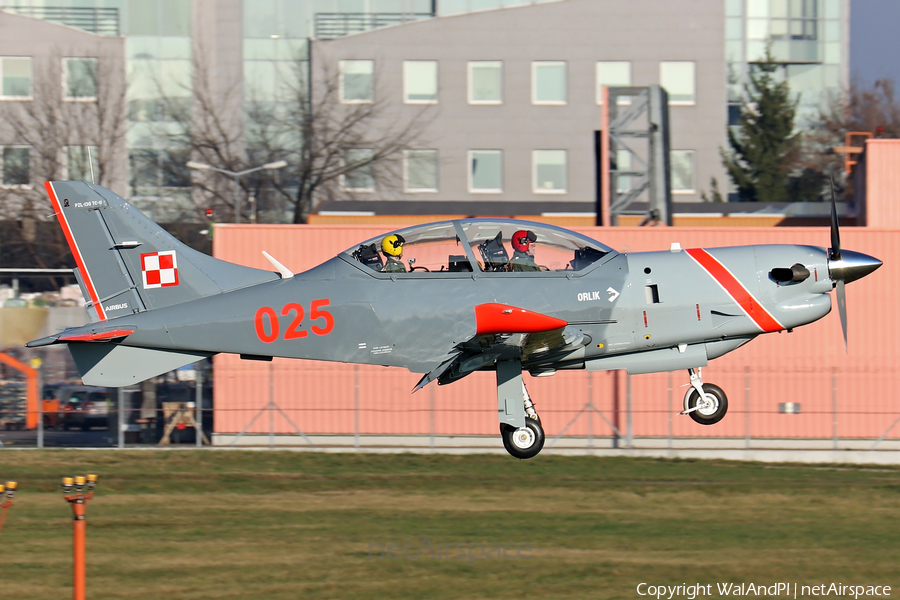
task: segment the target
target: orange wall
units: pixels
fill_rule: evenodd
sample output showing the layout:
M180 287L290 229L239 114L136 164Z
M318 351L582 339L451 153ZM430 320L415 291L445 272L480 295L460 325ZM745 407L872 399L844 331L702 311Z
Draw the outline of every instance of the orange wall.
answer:
M866 143L865 157L866 179L866 199L867 225L875 227L900 228L900 139L868 139Z
M886 264L872 275L848 286L849 354L845 356L839 319L836 311L816 323L788 333L763 335L745 347L712 362L704 371L704 379L722 386L729 395L730 413L718 426L702 427L688 418L674 415L684 393L686 372L673 372L670 410L669 373L631 376L635 436L666 436L670 413L674 436L744 436L748 418L752 436L830 438L833 429L832 394L835 377L841 437L878 437L900 414L900 367L900 312L895 308L900 294L900 230L845 228L841 230L842 247L879 257ZM306 433L354 433L357 421L360 433L429 434L433 407L436 434L492 434L497 432L494 373L477 373L450 386L431 385L415 394L409 394L420 376L401 369L278 359L270 363L242 361L237 356L223 355L215 357L216 432L240 432L269 400L269 393L292 421ZM214 256L238 263L272 270L260 251L266 250L291 270L298 273L391 228L360 225L216 225ZM612 228L578 227L579 231L622 251L665 250L675 241L686 247L779 243L829 245L827 228ZM590 400L611 419L615 381L619 379L619 402L625 407L625 376L615 373L572 371L537 379L525 376L549 436L557 434ZM791 416L777 413L780 402L800 402L802 413ZM608 435L611 429L595 414L590 425L593 435ZM589 421L582 415L566 432L586 436ZM274 419L277 432L288 433L294 430L280 414ZM249 432L268 432L269 416L259 418ZM899 427L889 437L900 437Z

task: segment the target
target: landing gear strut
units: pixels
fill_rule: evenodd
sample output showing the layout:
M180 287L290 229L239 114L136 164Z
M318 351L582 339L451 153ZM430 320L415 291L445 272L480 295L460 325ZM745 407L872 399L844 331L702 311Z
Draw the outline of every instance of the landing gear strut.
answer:
M728 406L727 396L721 388L713 384L703 383L699 367L695 369L688 369L690 377L690 387L684 398L684 409L682 415L687 414L696 422L703 425L711 425L718 422L725 416Z
M527 459L536 456L543 448L545 437L541 423L522 379L520 362L516 360L497 361L498 411L500 423L500 431L504 447L511 456L521 459Z

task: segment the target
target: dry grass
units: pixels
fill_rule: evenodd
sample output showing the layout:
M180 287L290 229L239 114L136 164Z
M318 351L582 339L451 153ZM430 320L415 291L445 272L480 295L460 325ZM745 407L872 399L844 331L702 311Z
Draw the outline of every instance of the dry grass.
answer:
M900 586L896 565L900 556L900 471L790 467L771 469L763 465L716 462L542 457L524 463L496 456L338 455L284 452L130 451L0 451L0 478L19 479L21 491L0 535L0 573L4 594L31 599L67 597L71 580L71 516L58 491L59 476L95 470L101 477L98 496L88 507L88 597L110 599L464 598L636 598L635 585L643 581L659 584L738 582L856 583ZM531 545L525 559L454 559L458 542L477 555L481 544L509 543ZM409 559L380 555L380 545L407 543ZM417 551L425 538L435 547L454 546L449 557Z

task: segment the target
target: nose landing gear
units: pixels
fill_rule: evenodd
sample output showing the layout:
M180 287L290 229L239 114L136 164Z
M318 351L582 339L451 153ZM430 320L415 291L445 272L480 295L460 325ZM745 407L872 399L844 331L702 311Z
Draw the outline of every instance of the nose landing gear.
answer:
M680 414L689 416L696 422L702 425L711 425L720 421L725 416L728 406L727 396L721 388L714 384L703 383L699 367L698 369L688 369L690 377L690 388L684 396L684 409Z

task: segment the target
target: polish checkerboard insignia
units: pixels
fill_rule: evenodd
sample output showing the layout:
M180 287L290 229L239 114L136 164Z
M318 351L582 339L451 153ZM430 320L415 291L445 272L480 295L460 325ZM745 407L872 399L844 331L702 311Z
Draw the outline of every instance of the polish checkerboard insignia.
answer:
M175 286L179 284L175 250L141 254L141 264L143 284L143 288L146 289Z

